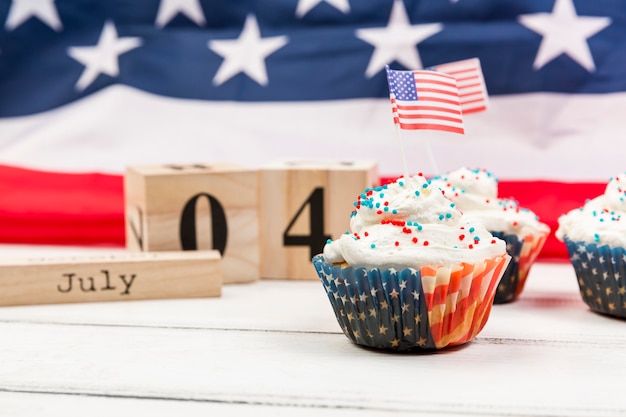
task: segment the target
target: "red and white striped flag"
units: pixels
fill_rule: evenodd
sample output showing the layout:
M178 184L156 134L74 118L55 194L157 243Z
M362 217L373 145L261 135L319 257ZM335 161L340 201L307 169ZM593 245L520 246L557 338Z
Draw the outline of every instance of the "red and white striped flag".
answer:
M438 65L430 68L436 71L452 75L456 78L458 84L461 107L464 115L484 111L488 108L488 94L479 58L472 58L464 60Z
M387 77L395 123L402 129L409 130L437 130L464 134L463 115L460 104L459 91L455 77L441 72L427 71L408 71L392 70L386 65Z

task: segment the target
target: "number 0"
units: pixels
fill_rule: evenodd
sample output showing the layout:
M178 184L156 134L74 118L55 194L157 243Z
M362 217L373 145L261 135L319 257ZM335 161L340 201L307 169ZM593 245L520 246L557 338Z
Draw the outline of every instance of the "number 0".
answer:
M227 242L227 224L224 209L217 199L210 195L205 193L199 193L191 198L185 205L181 214L180 229L180 236L181 246L183 250L197 250L197 245L195 216L196 218L196 205L198 200L203 197L206 197L210 205L213 248L219 251L223 257Z

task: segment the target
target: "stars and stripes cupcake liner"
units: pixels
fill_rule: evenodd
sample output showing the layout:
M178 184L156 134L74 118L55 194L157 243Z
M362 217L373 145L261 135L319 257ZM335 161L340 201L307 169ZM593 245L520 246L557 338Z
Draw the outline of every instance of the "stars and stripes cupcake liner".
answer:
M502 304L512 302L518 298L524 287L531 267L537 258L543 247L548 237L548 233L544 233L535 235L530 234L523 237L518 236L514 234L506 234L502 232L495 232L491 231L492 235L505 241L506 245L507 253L511 256L511 260L508 265L497 288L494 300L494 304Z
M396 351L430 351L463 344L473 339L482 329L488 320L497 285L510 258L508 255L470 264L465 263L451 266L424 267L420 269L388 270L357 268L326 263L322 254L313 257L313 263L323 285L338 322L345 335L356 344L373 348Z
M567 247L571 263L575 271L582 299L592 311L616 317L626 318L626 249L622 247L611 247L607 245L598 246L596 243L578 242L565 238L564 241Z

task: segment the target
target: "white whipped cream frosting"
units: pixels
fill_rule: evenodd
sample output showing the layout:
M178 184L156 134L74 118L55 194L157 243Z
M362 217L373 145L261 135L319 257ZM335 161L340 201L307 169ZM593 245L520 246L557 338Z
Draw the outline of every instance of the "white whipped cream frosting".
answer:
M555 234L560 241L566 238L573 241L590 243L594 242L599 245L608 245L614 247L626 247L626 171L620 175L610 179L603 194L586 202L582 207L574 209L567 213L560 216L558 220L559 226Z
M480 169L469 169L464 167L444 175L435 177L431 181L432 185L443 190L445 197L456 203L458 208L469 221L480 223L491 232L502 232L506 234L514 234L521 236L543 234L549 233L550 229L547 225L541 222L536 214L528 209L520 207L516 199L498 198L498 181L496 177L486 170Z
M420 268L426 265L449 265L463 262L472 263L499 256L506 256L505 242L492 236L484 227L467 221L454 203L443 196L441 190L434 187L421 174L408 178L400 178L386 185L365 190L355 203L355 209L351 214L350 231L333 241L329 241L324 248L325 261L332 263L346 262L355 267L387 269Z

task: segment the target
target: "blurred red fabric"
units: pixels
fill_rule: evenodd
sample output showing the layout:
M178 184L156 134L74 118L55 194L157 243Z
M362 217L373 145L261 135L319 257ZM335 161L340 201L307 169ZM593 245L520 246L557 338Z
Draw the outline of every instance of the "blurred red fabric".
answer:
M43 171L0 165L0 242L7 243L94 245L123 246L125 241L123 176L97 173L64 173ZM543 222L550 226L551 234L539 257L543 259L563 259L567 257L566 246L553 236L558 225L557 220L560 215L583 204L585 200L603 194L606 183L571 183L548 181L513 181L499 180L499 198L514 198L522 206L535 212ZM388 182L393 177L381 177L381 183Z

